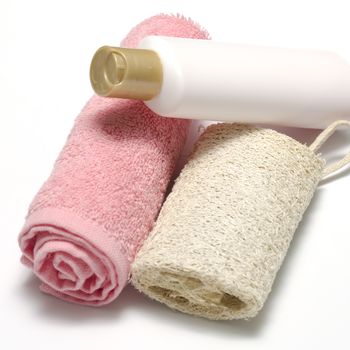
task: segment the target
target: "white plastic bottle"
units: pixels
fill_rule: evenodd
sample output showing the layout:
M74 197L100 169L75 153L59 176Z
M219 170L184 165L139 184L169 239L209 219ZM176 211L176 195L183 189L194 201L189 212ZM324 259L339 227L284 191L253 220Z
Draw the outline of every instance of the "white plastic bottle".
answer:
M212 41L155 36L148 36L141 41L138 49L103 47L96 52L92 62L90 74L93 88L99 94L105 96L142 99L155 112L166 117L173 117L238 122L275 124L313 128L323 128L335 119L350 119L350 64L335 53L325 51L270 48L231 44Z

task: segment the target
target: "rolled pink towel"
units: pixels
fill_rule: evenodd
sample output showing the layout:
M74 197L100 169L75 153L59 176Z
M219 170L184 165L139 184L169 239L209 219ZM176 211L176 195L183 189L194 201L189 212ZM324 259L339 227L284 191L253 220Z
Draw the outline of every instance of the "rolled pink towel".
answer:
M116 298L128 281L130 266L139 247L150 231L161 205L176 162L184 144L189 121L159 117L148 109L142 102L129 100L112 99L93 96L76 119L75 124L49 178L44 184L30 205L25 224L19 236L19 244L23 253L22 262L32 268L34 272L42 281L41 290L71 302L97 306L109 303ZM134 47L146 35L162 35L206 39L209 35L193 22L180 16L158 15L145 20L133 29L121 44L127 47Z

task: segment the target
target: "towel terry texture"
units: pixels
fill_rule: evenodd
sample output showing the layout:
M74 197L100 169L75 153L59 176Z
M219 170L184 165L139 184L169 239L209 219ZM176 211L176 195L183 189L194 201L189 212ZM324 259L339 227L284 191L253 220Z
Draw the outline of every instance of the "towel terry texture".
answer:
M140 101L123 100L93 96L79 115L63 149L55 163L52 173L31 203L19 240L20 247L23 253L22 262L30 267L42 282L41 290L68 301L95 306L106 304L116 298L127 282L131 263L139 246L151 229L161 205L176 162L184 143L189 121L160 117L153 113ZM193 22L180 16L158 15L145 20L133 29L121 44L126 47L134 47L145 35L162 35L206 39L209 35Z
M297 226L312 197L326 163L308 147L287 136L272 130L243 125L225 123L210 126L200 137L190 158L180 175L162 208L154 228L137 255L132 267L132 282L141 291L172 308L187 313L211 319L233 319L254 317L262 307L270 291L277 272L280 267Z

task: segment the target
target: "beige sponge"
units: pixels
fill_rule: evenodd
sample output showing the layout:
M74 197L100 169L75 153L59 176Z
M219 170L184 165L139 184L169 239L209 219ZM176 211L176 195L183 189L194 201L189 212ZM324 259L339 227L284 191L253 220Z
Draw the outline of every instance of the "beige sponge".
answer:
M209 127L200 137L188 162L176 182L161 211L155 227L139 252L132 268L132 283L142 292L174 309L187 313L211 319L234 319L254 317L262 307L270 291L277 272L280 267L294 233L313 195L319 181L323 175L325 162L314 152L335 129L335 124L310 148L285 135L272 130L237 124L217 124Z

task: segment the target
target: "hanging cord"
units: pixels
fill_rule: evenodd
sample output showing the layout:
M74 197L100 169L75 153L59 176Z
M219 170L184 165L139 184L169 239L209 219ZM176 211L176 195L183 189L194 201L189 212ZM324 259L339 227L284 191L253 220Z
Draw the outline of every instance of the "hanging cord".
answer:
M314 141L309 147L312 151L316 153L320 148L329 138L335 131L339 126L344 125L350 128L350 121L344 120L339 120L329 125L325 130L320 133ZM329 175L338 170L344 166L350 163L350 151L340 160L325 167L323 171L323 178Z

